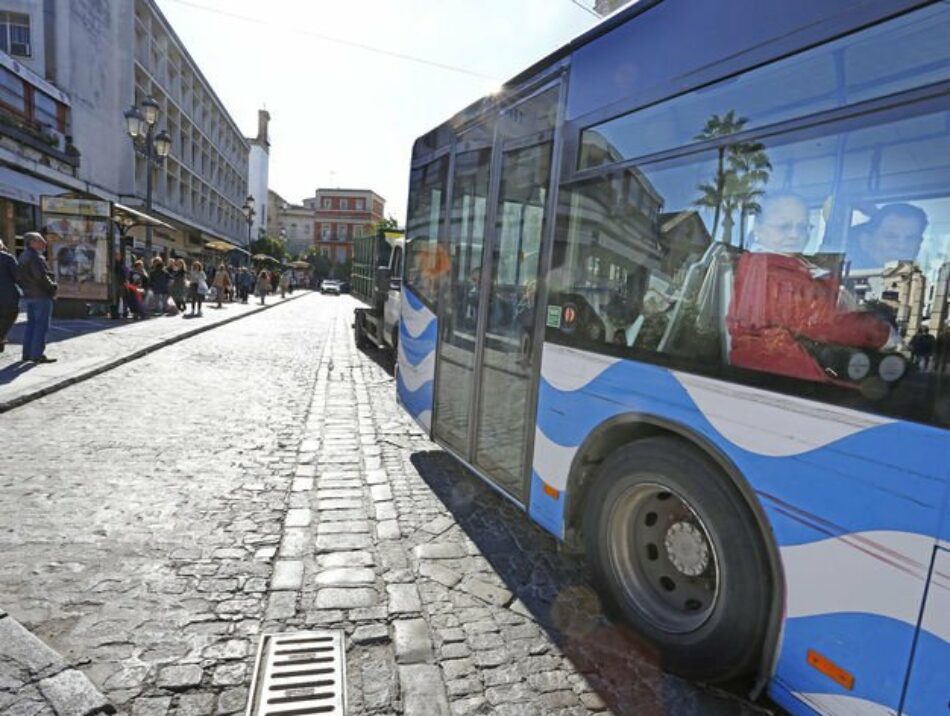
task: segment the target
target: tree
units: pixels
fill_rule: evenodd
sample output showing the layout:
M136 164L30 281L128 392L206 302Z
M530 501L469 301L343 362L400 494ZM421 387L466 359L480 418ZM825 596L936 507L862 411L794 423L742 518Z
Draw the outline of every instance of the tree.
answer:
M722 241L731 245L735 211L740 212L740 248L744 243L746 217L759 211L758 199L763 193L762 187L768 182L772 168L763 145L757 142L737 142L719 145L716 173L713 181L701 183L697 188L702 194L693 204L714 210L713 225L711 235L715 241L721 219L723 230ZM721 116L714 114L708 119L702 131L694 137L698 142L725 137L742 131L748 122L748 118L737 117L733 109Z
M289 256L285 240L281 238L266 236L253 241L250 246L251 254L265 254L271 256L277 260L282 261Z
M317 247L311 247L297 257L301 260L307 261L311 266L316 277L321 280L330 276L333 269L333 265L327 256L321 253Z
M398 222L395 217L390 215L388 218L382 220L376 224L375 231L377 232L381 230L399 230Z

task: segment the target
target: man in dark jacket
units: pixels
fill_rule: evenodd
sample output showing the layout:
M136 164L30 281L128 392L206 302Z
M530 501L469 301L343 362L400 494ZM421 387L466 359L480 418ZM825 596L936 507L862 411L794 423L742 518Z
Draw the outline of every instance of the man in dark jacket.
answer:
M4 244L0 240L0 352L4 352L7 334L15 322L18 314L18 306L20 298L20 290L16 283L17 265L16 258L8 252Z
M20 257L17 275L17 279L23 295L22 299L27 313L27 325L23 343L23 360L38 363L50 363L56 360L45 356L46 338L50 323L54 298L58 287L44 257L47 243L41 233L29 232L23 236L27 247Z

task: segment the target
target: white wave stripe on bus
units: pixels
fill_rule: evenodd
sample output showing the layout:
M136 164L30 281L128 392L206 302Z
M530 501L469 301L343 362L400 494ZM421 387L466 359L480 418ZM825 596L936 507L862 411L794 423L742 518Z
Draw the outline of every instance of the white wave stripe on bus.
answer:
M578 447L565 447L548 439L540 429L536 428L533 461L533 468L543 482L560 491L566 490L569 475L574 456L577 451Z
M896 711L884 705L869 700L847 695L824 693L806 693L794 692L795 696L816 709L819 713L831 716L896 716Z
M757 454L775 457L785 457L797 455L823 447L867 429L894 422L893 420L827 404L820 403L684 373L673 372L674 376L687 392L704 416L720 434L738 447Z
M430 351L417 365L412 365L405 354L402 343L398 344L398 358L400 366L400 375L403 383L410 392L415 392L427 382L433 379L435 367L435 350Z
M431 410L423 410L419 415L414 418L416 422L428 432L430 430L432 413Z
M554 344L546 343L544 347L542 359L541 376L551 385L561 392L572 392L583 388L592 382L606 370L621 360L616 358L582 351Z
M423 306L417 310L413 309L408 300L403 300L401 304L401 320L410 336L416 339L425 331L435 318L434 314L427 307Z
M837 613L866 613L894 619L916 627L923 592L935 543L934 537L900 531L866 531L780 549L787 585L786 614L788 618L804 617ZM933 623L930 632L950 643L950 620L944 619L942 624Z

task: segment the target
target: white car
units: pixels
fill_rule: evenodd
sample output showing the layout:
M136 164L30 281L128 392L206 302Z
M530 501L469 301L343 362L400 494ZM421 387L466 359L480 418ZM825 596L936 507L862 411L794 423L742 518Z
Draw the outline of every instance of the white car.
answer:
M325 294L330 293L338 295L341 293L341 283L339 280L331 279L324 279L321 284L321 293Z

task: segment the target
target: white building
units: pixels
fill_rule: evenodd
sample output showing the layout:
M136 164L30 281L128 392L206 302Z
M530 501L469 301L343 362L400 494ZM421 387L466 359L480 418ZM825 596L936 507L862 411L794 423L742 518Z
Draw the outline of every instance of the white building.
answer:
M210 240L223 239L244 246L248 227L241 209L247 195L251 146L153 0L82 2L71 0L0 0L0 92L10 92L13 103L0 103L0 195L15 203L17 233L35 220L38 194L75 190L141 208L145 205L147 160L135 151L127 134L123 111L151 95L161 108L156 130L165 129L171 136L171 153L162 165L153 168L153 213L173 228L155 231L152 244L160 251L199 253ZM266 207L266 188L259 207ZM5 217L10 211L0 206Z
M269 135L268 130L270 114L264 109L258 111L258 129L257 136L248 140L250 146L248 179L249 193L255 200L255 213L251 226L252 241L265 234L268 223L268 209L269 153Z

